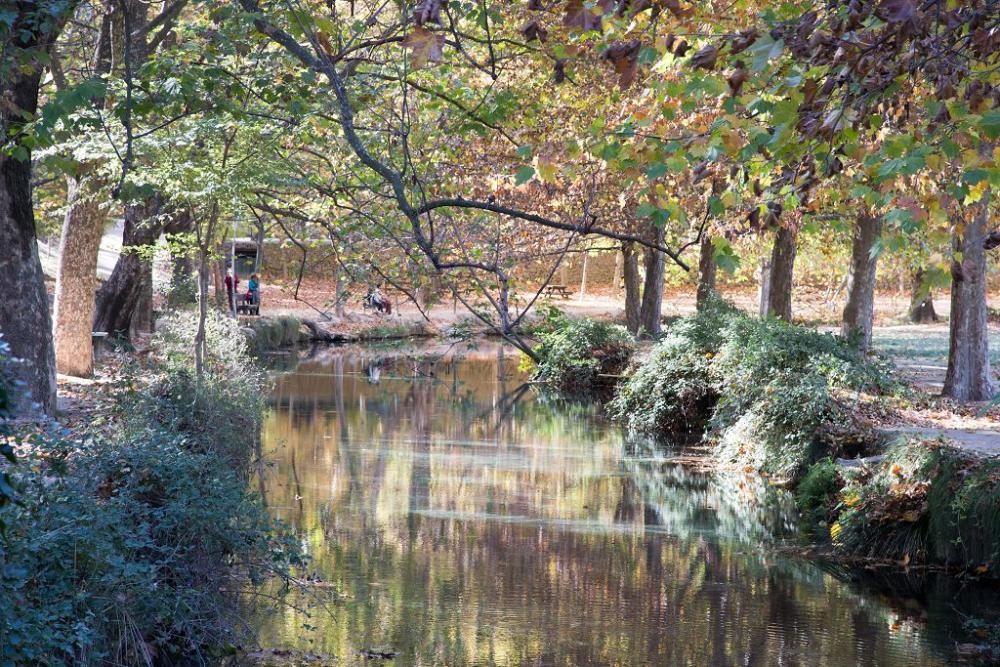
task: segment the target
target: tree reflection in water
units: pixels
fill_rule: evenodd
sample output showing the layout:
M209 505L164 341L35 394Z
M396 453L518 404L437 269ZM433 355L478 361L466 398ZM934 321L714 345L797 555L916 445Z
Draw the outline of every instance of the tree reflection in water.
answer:
M942 635L938 652L921 621L898 623L899 613L885 596L864 593L813 564L775 557L761 545L792 536L795 521L787 498L758 479L709 476L671 463L669 454L647 442L626 442L619 431L602 420L600 406L540 397L517 370L518 357L496 345L406 350L331 348L278 379L264 436L273 464L263 485L272 511L297 529L312 558L310 569L342 593L330 612L317 604L312 615L284 606L259 621L266 646L293 646L339 656L342 664L363 663L359 649L382 646L401 652L392 664L439 665L648 665L766 665L945 664L947 637ZM372 367L380 368L378 383L370 383Z

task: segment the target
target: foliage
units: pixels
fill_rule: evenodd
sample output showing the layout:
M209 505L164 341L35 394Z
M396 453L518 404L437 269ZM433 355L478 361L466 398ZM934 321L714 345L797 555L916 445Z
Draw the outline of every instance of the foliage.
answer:
M722 340L720 336L724 322L735 315L735 309L720 300L716 300L705 309L690 317L682 318L672 325L647 359L642 362L624 384L620 385L608 408L611 415L625 423L631 430L652 435L689 437L693 433L700 432L718 397L713 387L710 375L711 361Z
M632 430L657 435L675 435L705 426L716 437L716 454L725 462L793 478L804 472L804 467L820 457L840 453L842 448L863 446L870 435L852 407L867 392L878 395L897 390L886 361L865 356L839 338L773 319L757 319L717 300L700 313L676 322L649 358L620 389L608 409Z
M908 563L940 563L969 568L977 574L997 577L1000 570L1000 462L971 454L939 442L910 437L889 448L884 460L870 473L848 480L842 491L837 521L830 530L834 545L842 552L856 556L895 560Z
M109 426L74 433L52 428L26 437L22 462L13 474L22 502L3 511L9 529L0 539L0 597L9 603L0 608L0 662L14 664L170 664L208 661L215 650L246 638L239 611L265 577L280 575L299 560L297 545L280 531L246 484L263 407L263 375L249 363L242 340L221 322L213 321L209 346L213 362L199 384L178 344L193 316L181 315L166 319L166 332L157 342L157 363L151 368L129 370L114 388L118 419Z
M819 514L825 513L832 499L841 487L841 483L837 467L833 460L828 457L818 461L811 466L803 477L795 491L796 504L802 511Z
M540 343L536 349L539 361L534 377L561 390L586 390L613 383L602 382L601 375L617 375L625 369L634 351L634 342L630 334L622 326L588 319L567 319L554 323L552 330L539 334Z

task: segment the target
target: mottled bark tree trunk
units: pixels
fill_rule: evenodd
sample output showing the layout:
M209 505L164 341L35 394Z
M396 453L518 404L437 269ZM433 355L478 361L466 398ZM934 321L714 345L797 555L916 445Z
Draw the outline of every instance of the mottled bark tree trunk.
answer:
M950 342L948 366L942 395L961 401L980 401L992 399L994 391L988 349L988 327L986 291L986 252L984 245L987 235L989 194L972 219L961 230L957 225L953 229L953 251L962 261L953 258L950 318Z
M613 294L620 299L622 292L623 260L623 254L619 251L615 251L615 263L611 287Z
M93 350L91 334L94 315L97 284L96 271L101 240L105 224L104 215L87 178L67 178L68 206L61 235L60 252L53 311L56 367L59 372L72 376L89 377L93 372Z
M769 299L771 271L770 254L761 258L759 269L758 294L758 312L761 318L768 317L769 307Z
M909 311L909 320L915 323L926 323L937 322L938 318L934 306L931 292L925 285L925 272L922 268L914 271L912 275L911 286L911 301Z
M647 336L654 338L658 338L661 332L662 297L665 267L665 257L664 253L647 247L645 254L645 263L646 271L642 297L641 318L642 328ZM664 239L664 233L661 228L657 228L654 235L655 243L662 244Z
M848 276L848 298L843 312L842 325L842 333L845 337L856 339L860 350L867 352L871 344L874 313L874 295L877 267L877 256L873 255L873 250L880 235L882 222L880 217L862 213L858 219L853 232L851 263Z
M632 334L637 334L641 324L640 316L641 290L638 256L634 243L627 242L622 245L623 261L623 270L625 293L626 326Z
M163 202L155 195L142 204L126 206L122 253L111 276L98 291L96 312L94 319L94 330L107 332L122 337L130 337L135 329L136 313L142 305L143 294L147 294L147 282L151 290L152 273L151 262L138 251L155 243L163 230L163 223L157 218Z
M699 263L699 271L696 302L698 311L704 309L715 290L716 282L716 265L714 253L714 247L711 237L705 235L700 244Z
M767 295L767 314L790 322L792 318L792 294L794 267L796 252L796 230L779 227L776 234L771 256Z
M338 265L336 269L335 298L335 315L339 318L344 318L346 314L345 309L347 297L346 286L343 269Z

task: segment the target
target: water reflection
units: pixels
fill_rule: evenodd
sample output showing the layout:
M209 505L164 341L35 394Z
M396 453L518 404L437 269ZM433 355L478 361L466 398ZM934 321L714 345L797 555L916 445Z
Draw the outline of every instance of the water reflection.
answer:
M866 594L812 564L769 556L759 545L787 537L794 527L787 497L758 481L714 478L677 465L670 454L643 442L624 442L620 432L601 420L599 406L541 399L517 370L518 359L501 346L439 347L419 351L330 348L278 380L264 434L274 465L263 485L271 509L298 530L315 572L341 593L331 610L300 599L313 614L286 606L262 621L264 643L338 655L340 664L364 663L359 651L372 646L400 651L393 665L771 665L940 664L920 622L900 623L898 611L881 596Z

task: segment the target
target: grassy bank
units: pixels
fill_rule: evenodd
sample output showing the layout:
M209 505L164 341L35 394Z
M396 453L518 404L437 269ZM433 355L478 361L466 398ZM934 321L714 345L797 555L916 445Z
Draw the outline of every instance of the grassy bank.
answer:
M4 423L5 437L13 440L18 460L4 466L17 501L0 508L0 600L0 664L94 664L131 665L211 662L230 647L249 638L239 611L264 579L283 574L297 561L297 548L269 518L258 498L248 490L247 479L256 461L256 443L266 395L265 376L251 364L246 345L233 320L221 317L209 319L209 351L204 377L194 377L190 352L195 322L191 315L163 317L150 359L141 367L127 360L97 411L99 417L72 431L55 424L31 425Z
M701 313L675 321L663 339L620 387L608 410L632 431L663 437L685 437L694 432L710 443L720 464L761 472L794 484L812 463L826 456L852 457L872 452L879 444L867 415L884 409L885 398L902 390L892 377L890 365L878 358L867 357L837 337L773 319L758 319L719 301Z
M965 570L974 575L1000 577L1000 461L978 457L939 441L916 438L906 438L890 445L882 459L868 466L844 467L829 461L818 462L811 468L797 494L798 505L819 525L829 527L829 542L835 553L852 558L895 561L907 565L938 564Z

